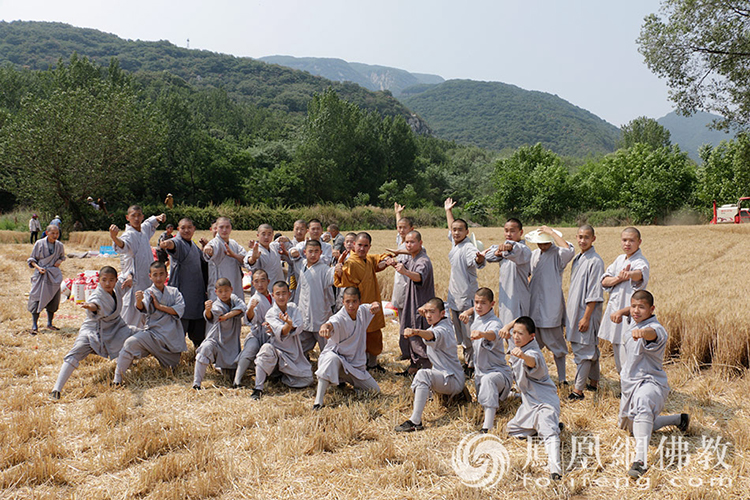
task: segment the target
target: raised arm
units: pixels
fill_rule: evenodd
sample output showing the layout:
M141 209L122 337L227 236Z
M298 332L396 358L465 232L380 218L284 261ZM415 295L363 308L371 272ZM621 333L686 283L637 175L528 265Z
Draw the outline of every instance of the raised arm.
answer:
M448 226L449 231L450 230L455 219L452 210L456 203L452 198L447 198L444 203L444 207Z

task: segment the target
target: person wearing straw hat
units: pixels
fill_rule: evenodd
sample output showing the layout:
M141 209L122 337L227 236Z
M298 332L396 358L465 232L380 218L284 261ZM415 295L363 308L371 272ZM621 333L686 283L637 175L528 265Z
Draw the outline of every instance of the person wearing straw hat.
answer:
M526 240L531 243L536 243L538 248L533 251L530 264L531 278L529 285L531 294L530 301L530 316L535 322L537 333L536 337L540 348L547 347L553 354L557 371L559 384L567 384L565 363L568 349L563 331L563 327L566 321L565 314L565 302L562 289L562 273L575 254L574 246L565 240L560 232L545 225L527 235Z

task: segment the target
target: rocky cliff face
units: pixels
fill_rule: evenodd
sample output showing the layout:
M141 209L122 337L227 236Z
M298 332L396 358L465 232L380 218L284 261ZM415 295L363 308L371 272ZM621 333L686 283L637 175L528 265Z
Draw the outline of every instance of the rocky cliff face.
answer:
M432 131L427 123L420 117L417 114L413 113L407 118L407 122L414 133L427 136L432 135Z

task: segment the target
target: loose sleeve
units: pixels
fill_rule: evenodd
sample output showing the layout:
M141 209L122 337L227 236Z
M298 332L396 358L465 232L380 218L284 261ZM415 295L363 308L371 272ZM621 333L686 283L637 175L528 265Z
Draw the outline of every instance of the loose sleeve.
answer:
M630 280L633 290L638 290L645 289L648 283L650 271L649 263L644 259L640 258L631 262L631 271L641 271L642 275L642 279L638 281Z
M174 289L175 295L175 299L174 304L170 306L174 309L177 314L177 317L180 318L182 317L185 311L185 304L184 299L181 293L176 289Z
M495 252L499 249L499 245L492 245L485 254L486 262L500 262L504 257L505 252L501 252L501 256L497 256Z
M600 284L605 278L610 277L614 277L616 274L617 264L618 260L615 260L606 270L599 280ZM602 285L604 291L611 292L614 287Z
M585 292L584 302L587 304L594 302L603 302L604 299L603 294L603 288L601 285L601 279L596 280L603 275L604 271L603 261L596 259L592 263L588 272L587 283L587 288Z
M513 245L513 249L508 252L504 251L502 254L503 258L505 258L513 262L518 265L522 265L530 263L531 258L531 250L524 244L509 240L505 242Z

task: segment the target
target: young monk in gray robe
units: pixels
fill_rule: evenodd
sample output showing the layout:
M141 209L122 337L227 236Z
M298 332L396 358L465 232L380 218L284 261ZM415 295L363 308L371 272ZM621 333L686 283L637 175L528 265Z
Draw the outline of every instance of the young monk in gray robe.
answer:
M47 328L51 330L59 330L53 324L54 313L59 309L60 295L60 285L63 279L60 266L66 258L63 244L59 241L60 231L56 225L49 225L46 230L47 237L35 241L31 254L27 261L29 267L36 270L31 278L31 288L27 305L27 309L32 315L32 336L38 332L38 318L43 309L47 309Z
M368 304L361 304L360 293L356 287L347 287L343 294L343 308L322 325L319 331L320 335L328 340L318 359L318 368L315 374L318 378L318 384L313 410L323 408L325 393L330 384L337 385L342 382L347 382L357 389L367 391L380 392L379 386L366 369L366 340L367 328L375 313L381 306L379 302Z
M457 343L463 345L465 367L469 377L473 372L473 349L470 335L469 326L461 322L460 317L461 313L472 306L472 300L478 287L477 276L477 269L483 268L485 264L485 255L478 251L468 238L468 224L464 219L454 219L452 209L456 203L449 197L444 203L444 207L449 228L449 238L453 244L449 254L449 259L451 266L451 271L446 305L450 312L450 319L453 325Z
M255 384L251 399L257 400L261 398L267 377L278 370L282 375L281 382L290 387L301 388L311 385L314 381L310 363L304 356L299 336L303 327L303 319L296 304L289 302L290 294L288 286L285 281L278 281L273 286L273 292L274 304L265 317L271 331L270 341L261 347L255 360L256 371Z
M566 338L570 342L577 368L573 390L569 396L570 400L584 400L583 390L587 387L591 390L596 390L600 376L598 333L602 315L603 291L600 281L604 268L604 262L594 249L593 244L596 239L594 228L589 225L583 225L577 231L577 241L581 252L573 260L571 267L571 278L567 306Z
M543 441L548 457L548 469L552 480L556 481L561 478L562 472L560 454L560 434L562 426L559 421L560 411L560 402L555 385L549 377L548 370L541 349L535 339L535 326L531 317L521 317L503 328L511 328L512 340L510 354L511 367L516 385L521 395L522 402L514 417L507 425L508 435L515 437L526 437L538 435Z
M405 336L419 335L424 340L427 347L427 354L433 368L422 368L416 374L411 385L411 389L414 393L414 405L412 414L409 419L395 428L395 432L409 432L423 430L422 415L428 399L432 392L448 396L455 396L462 395L457 400L471 401L471 397L465 385L465 380L463 371L457 356L457 347L454 336L449 323L445 317L445 307L443 301L439 298L432 298L420 309L431 326L426 330L420 330L409 328L405 330Z
M196 350L193 389L199 390L209 364L213 364L220 369L225 370L234 378L234 371L241 347L240 339L242 323L242 318L246 311L245 303L233 293L230 281L226 278L220 278L216 281L215 288L216 301L207 300L205 304L204 317L206 321L206 338Z
M320 260L322 252L321 243L316 240L308 240L305 247L305 257L298 277L297 304L303 319L303 330L300 337L303 352L307 353L313 349L317 343L321 353L326 345L326 339L319 334L319 330L328 320L331 315L335 300L333 291L334 277L334 268L327 265Z
M135 297L137 310L146 317L146 328L138 331L126 340L119 354L113 382L117 385L122 384L123 376L134 360L153 355L162 366L173 368L179 364L181 353L187 350L184 331L180 318L186 308L181 294L177 288L165 285L167 274L165 264L157 260L151 263L149 276L153 285L146 290L136 292Z
M609 292L609 299L599 331L599 337L612 343L613 352L616 368L619 373L624 362L625 353L622 349L626 327L613 316L618 310L627 309L630 305L630 298L635 290L644 290L648 285L650 270L649 263L640 250L641 240L640 232L635 227L626 227L621 234L621 245L623 252L607 269L600 280L605 291Z
M122 316L127 324L142 329L146 317L135 308L135 293L147 289L151 283L149 279L149 266L154 260L150 242L159 224L166 220L166 215L152 216L144 221L144 215L140 206L133 205L128 208L126 219L128 223L123 233L118 236L119 228L114 224L110 226L109 231L115 251L121 256L121 268L120 275L122 280L132 277L132 286L126 289L123 299Z
M565 323L565 305L562 287L562 276L565 266L573 259L575 252L573 245L565 240L552 229L546 226L541 226L535 234L538 249L533 251L530 264L531 272L530 289L531 293L530 308L530 316L534 321L536 328L536 340L541 348L547 347L553 354L558 376L558 383L566 384L566 368L565 363L568 350L563 330Z
M99 285L86 302L80 306L86 310L86 317L81 326L77 337L72 348L65 357L55 385L49 396L54 400L59 399L64 385L82 360L92 353L108 359L116 359L124 343L134 332L133 328L127 325L121 317L122 299L123 294L122 287L118 280L117 272L113 267L105 266L99 271Z
M261 224L258 228L257 234L258 239L250 242L250 249L245 258L247 266L251 271L261 269L265 271L271 284L285 279L282 265L282 261L288 261L291 266L291 261L286 253L286 249L289 245L282 242L288 241L285 237L283 241L274 241L274 234L272 226L268 224Z
M408 278L397 271L394 275L391 303L396 308L401 328L400 327L399 345L401 353L400 360L406 360L411 359L411 353L409 341L403 337L403 328L405 328L402 321L404 304L408 286ZM408 233L414 230L412 218L402 217L402 213L405 207L396 202L394 206L397 230L396 245L397 254L396 261L401 263L405 263L407 256L397 251L406 250L405 243L405 238ZM427 298L432 298L434 293Z
M207 286L208 300L216 301L215 285L218 278L225 278L229 280L234 294L244 301L244 293L242 285L244 260L246 255L245 249L234 240L229 237L232 231L231 219L225 217L219 217L216 222L217 226L217 236L210 241L203 249L209 263L213 265L214 269L209 275Z
M498 317L503 325L504 325L523 315L528 315L530 308L530 291L529 286L530 264L532 252L523 240L523 227L520 220L512 218L505 223L504 228L505 243L501 245L494 245L485 251L487 262L499 262L500 266L499 275L499 289L497 297L498 309Z
M471 337L474 344L475 380L477 399L484 411L484 421L480 432L486 433L494 427L494 420L500 401L507 399L512 383L512 372L507 362L503 339L500 335L503 325L493 311L494 303L494 294L489 288L483 287L478 290L474 298L474 319L471 325Z
M665 416L659 415L664 408L669 391L667 376L663 368L664 354L668 338L667 332L653 314L655 308L653 295L645 290L639 290L632 294L630 307L622 311L620 317L629 315L628 328L625 335L623 346L626 356L621 372L621 397L619 417L619 427L631 431L636 441L635 460L628 473L631 478L637 479L647 471L647 453L652 432L668 425L674 425L684 433L689 425L689 415L685 413Z
M406 328L427 329L429 325L424 317L419 314L419 308L435 296L433 268L432 263L426 251L423 247L421 234L417 231L411 231L405 235L404 249L397 249L395 253L407 252L406 259L400 261L393 258L386 259L386 263L396 268L396 276L402 276L408 281L402 309L399 313L400 333L400 344L406 344L406 351L409 357L410 365L401 375L413 375L421 368L429 368L430 364L424 342L421 337L415 335L407 338L403 334Z
M253 274L252 284L255 291L248 304L246 318L250 325L250 331L245 339L243 348L236 360L237 366L234 381L233 388L239 388L243 377L248 368L255 365L255 359L262 345L270 340L270 336L265 325L265 316L273 305L273 299L268 290L269 281L266 272L259 268Z

